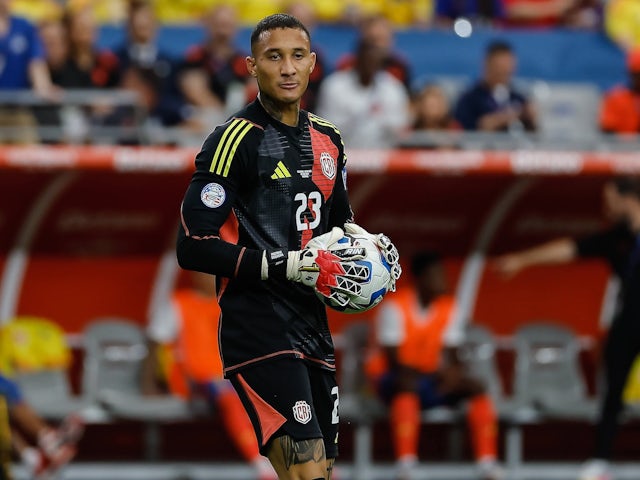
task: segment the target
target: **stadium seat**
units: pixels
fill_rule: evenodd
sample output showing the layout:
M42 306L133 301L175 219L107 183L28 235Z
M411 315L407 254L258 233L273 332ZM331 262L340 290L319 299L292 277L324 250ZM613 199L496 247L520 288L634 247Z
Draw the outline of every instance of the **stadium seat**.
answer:
M584 147L585 143L596 142L599 138L599 128L597 123L600 101L600 93L596 85L589 83L567 83L538 81L532 83L530 87L530 93L539 117L538 122L540 139L546 142L554 142L564 145L564 148L571 148L570 141L577 142Z
M548 418L556 418L578 420L592 420L596 413L596 402L588 396L586 383L579 360L580 346L577 336L566 327L546 322L536 322L522 327L516 331L515 338L516 359L514 383L514 399L520 408L533 408L536 413Z
M84 331L85 355L83 377L83 393L90 399L103 405L114 417L134 420L154 422L186 419L191 417L190 405L186 401L171 395L146 397L141 394L140 379L142 363L147 354L146 340L142 329L130 320L115 318L99 318L92 321Z

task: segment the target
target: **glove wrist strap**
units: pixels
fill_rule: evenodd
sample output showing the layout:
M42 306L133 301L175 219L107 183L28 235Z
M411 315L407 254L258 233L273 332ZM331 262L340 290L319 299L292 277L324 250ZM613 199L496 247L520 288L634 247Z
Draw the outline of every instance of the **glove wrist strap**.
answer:
M265 258L267 263L268 277L270 279L286 279L287 269L288 252L287 249L276 249L274 250L267 250L265 253Z

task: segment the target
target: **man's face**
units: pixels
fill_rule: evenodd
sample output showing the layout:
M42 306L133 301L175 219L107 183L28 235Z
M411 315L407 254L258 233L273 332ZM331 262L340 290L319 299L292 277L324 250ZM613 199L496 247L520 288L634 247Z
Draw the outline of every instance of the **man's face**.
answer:
M288 28L277 28L263 33L253 48L253 57L246 57L248 71L257 79L260 92L278 102L286 104L298 102L307 88L309 77L315 65L316 58L315 53L311 52L309 38L303 30Z
M418 279L418 286L421 296L428 298L434 298L447 292L447 279L443 265L440 263L436 263L424 269Z
M234 9L228 6L222 5L210 12L206 19L206 24L210 37L221 42L229 42L233 40L236 34L237 28L237 23L235 11Z
M516 60L513 54L507 51L495 53L486 59L485 72L486 80L493 84L510 84L516 65Z
M137 9L130 19L130 27L131 33L135 41L143 43L149 42L154 38L156 30L156 21L153 9L149 6L145 6Z
M612 221L617 222L625 221L627 217L627 198L619 193L615 185L611 183L606 183L603 189L603 207L605 215Z

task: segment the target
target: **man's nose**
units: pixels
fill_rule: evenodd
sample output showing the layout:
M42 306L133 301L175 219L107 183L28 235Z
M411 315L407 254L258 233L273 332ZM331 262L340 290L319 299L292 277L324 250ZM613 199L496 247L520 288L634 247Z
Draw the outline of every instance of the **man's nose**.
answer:
M295 69L294 64L291 58L292 57L284 57L283 61L281 65L281 74L284 75L291 75L295 74Z

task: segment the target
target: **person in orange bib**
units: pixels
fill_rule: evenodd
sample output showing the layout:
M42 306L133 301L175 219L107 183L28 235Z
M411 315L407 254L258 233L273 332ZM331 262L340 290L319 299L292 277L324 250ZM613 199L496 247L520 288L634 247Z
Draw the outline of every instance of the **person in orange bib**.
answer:
M152 315L147 331L151 352L143 370L143 393L151 395L161 393L160 383L164 383L171 393L186 399L199 395L204 397L218 409L224 425L233 442L244 458L255 467L259 480L275 480L277 476L267 460L261 456L251 423L231 383L223 378L223 369L218 344L218 328L220 311L215 294L215 283L213 275L190 271L192 287L174 290L172 297Z
M493 403L481 382L471 377L456 353L464 338L462 319L456 313L455 299L447 291L447 282L440 256L433 252L423 252L414 256L411 262L411 271L415 280L412 285L399 290L380 307L376 320L376 348L367 363L368 374L374 379L378 393L389 406L392 436L397 464L397 480L410 480L417 464L421 410L443 405L452 406L467 401L467 415L475 457L478 465L479 477L485 480L497 480L504 477L497 460L497 422Z

